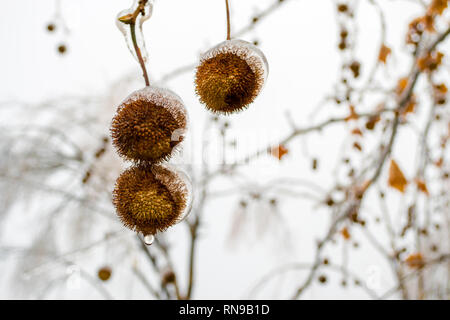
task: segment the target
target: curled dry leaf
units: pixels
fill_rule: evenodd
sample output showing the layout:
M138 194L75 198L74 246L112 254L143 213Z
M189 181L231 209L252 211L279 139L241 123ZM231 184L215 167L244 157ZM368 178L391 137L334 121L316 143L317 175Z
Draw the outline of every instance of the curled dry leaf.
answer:
M281 145L278 146L274 147L271 149L271 153L274 157L279 159L280 161L289 151L285 146Z
M429 14L433 14L442 15L445 10L448 6L448 0L433 0L430 4L427 11L428 11Z
M354 128L356 129L353 129L351 133L354 135L358 135L362 136L363 135L362 131L358 128Z
M406 105L403 110L402 115L406 115L410 113L414 113L414 112L416 109L417 102L416 97L413 93L408 101Z
M355 107L352 105L349 106L350 115L345 118L346 121L355 120L357 120L359 117L355 110Z
M417 63L420 70L422 71L431 72L436 70L442 63L442 62L444 55L443 53L437 51L433 51L418 59Z
M426 194L427 195L429 195L429 192L426 184L425 181L424 181L420 179L416 179L415 181L418 189L422 192Z
M406 259L405 261L407 265L411 268L420 268L424 266L424 261L423 256L419 251L418 253L414 253L409 255Z
M388 57L391 53L391 49L384 44L383 44L380 49L379 54L378 60L383 63L386 64L387 59Z
M353 147L354 148L359 151L361 152L363 150L361 144L357 142L354 142Z
M425 30L431 33L435 32L436 31L434 27L434 15L430 14L426 14L422 17L422 21L425 26Z
M342 232L340 232L343 237L345 240L349 240L351 237L350 233L349 232L347 227L345 227L340 231Z
M403 193L404 193L408 182L405 177L403 173L395 161L396 160L391 160L389 171L389 176L388 183L390 187L394 188Z
M371 130L373 130L375 127L376 123L380 121L380 119L381 119L379 115L376 115L369 118L365 125L366 129Z
M408 85L408 78L406 77L402 78L400 78L397 84L397 86L396 91L397 95L401 95L404 91Z
M416 46L418 45L424 32L425 26L423 19L423 17L418 17L411 21L409 25L406 39L406 43L409 44Z

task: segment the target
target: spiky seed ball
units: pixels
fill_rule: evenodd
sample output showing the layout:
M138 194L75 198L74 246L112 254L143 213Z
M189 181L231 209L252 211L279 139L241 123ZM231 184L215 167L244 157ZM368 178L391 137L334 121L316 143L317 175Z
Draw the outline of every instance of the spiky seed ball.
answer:
M152 87L146 87L131 94L119 107L116 115L113 119L111 128L112 140L118 154L127 160L138 162L144 161L154 163L169 159L175 148L183 139L183 135L187 127L187 113L181 98L170 90Z
M67 46L64 44L60 44L57 49L59 54L63 55L64 54L65 54L67 50Z
M210 111L218 113L227 114L243 110L251 104L258 95L263 87L268 71L268 66L267 61L263 53L255 46L248 42L240 40L227 40L206 52L201 58L200 63L197 68L195 82L196 88L196 92L200 100Z
M54 23L48 23L46 29L47 27L48 32L52 32L55 31L56 27Z
M190 185L183 174L167 166L142 164L133 166L121 174L117 180L115 188L113 192L113 203L116 209L118 215L125 226L144 235L151 235L155 234L159 231L163 231L183 219L188 209L190 198Z

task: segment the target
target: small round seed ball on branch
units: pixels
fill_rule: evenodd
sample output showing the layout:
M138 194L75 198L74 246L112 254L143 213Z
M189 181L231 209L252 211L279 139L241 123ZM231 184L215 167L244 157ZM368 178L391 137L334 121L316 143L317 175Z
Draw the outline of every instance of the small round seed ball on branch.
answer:
M219 44L202 55L200 62L197 68L195 82L196 88L196 92L200 100L210 111L218 113L227 114L240 111L244 109L253 102L263 88L268 72L268 65L267 60L261 50L249 42L235 39L236 40L228 40Z
M103 281L106 281L110 279L112 273L112 269L106 265L98 270L98 278Z
M121 174L117 180L113 194L113 203L119 217L125 226L144 235L153 235L160 231L164 231L169 227L181 221L189 213L192 199L192 191L190 182L186 175L180 171L167 165L157 165L142 164L133 166Z
M170 158L177 145L183 140L185 132L187 128L187 113L181 98L170 90L153 87L146 87L136 91L126 98L118 108L117 113L113 119L111 127L112 142L120 156L127 160L138 162L146 162L157 163Z

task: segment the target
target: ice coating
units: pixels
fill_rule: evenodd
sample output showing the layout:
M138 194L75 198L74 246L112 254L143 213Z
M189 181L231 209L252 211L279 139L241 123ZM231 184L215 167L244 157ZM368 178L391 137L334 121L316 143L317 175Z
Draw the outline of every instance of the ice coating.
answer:
M170 90L149 86L131 93L118 107L116 114L112 120L110 129L111 131L112 142L118 154L126 160L134 162L144 162L159 163L169 159L181 146L187 131L188 121L188 115L181 98Z
M174 118L180 125L180 129L184 129L184 132L178 132L181 134L177 137L184 135L188 125L188 116L187 111L183 102L181 98L177 94L170 90L165 88L161 88L152 86L148 86L134 92L127 97L121 104L118 109L118 111L123 107L133 101L142 100L150 102L159 106L162 106L169 111Z
M203 54L200 59L200 62L207 60L221 53L232 53L245 60L255 74L261 74L261 88L259 88L259 92L263 88L268 75L269 69L268 62L264 54L261 50L251 43L243 40L237 39L232 39L220 43Z
M152 167L152 171L155 176L171 193L176 203L183 203L184 205L181 210L176 223L179 223L185 219L189 214L192 208L193 198L193 188L190 179L186 173L182 170L170 164L164 164L162 165L157 165Z
M117 180L113 193L113 203L116 209L117 214L124 225L130 229L142 233L143 236L154 235L158 232L162 232L166 230L170 227L182 221L190 211L192 200L192 187L188 178L184 175L176 168L166 165L158 165L146 163L133 166L122 173Z
M154 0L148 0L144 8L145 15L139 14L136 19L136 27L135 31L136 39L137 44L141 51L142 58L146 63L148 59L148 54L146 48L142 28L143 23L150 18L153 12ZM128 9L123 10L119 12L116 18L116 25L121 32L124 36L128 47L130 51L134 58L138 61L138 58L135 51L132 39L130 27L129 25L120 21L119 18L134 13L139 4L139 0L134 0L133 5Z
M176 168L176 170L177 174L182 181L183 181L187 192L186 203L184 210L181 213L178 219L178 223L182 221L189 215L191 211L194 198L193 189L192 183L188 175L182 170L178 168Z

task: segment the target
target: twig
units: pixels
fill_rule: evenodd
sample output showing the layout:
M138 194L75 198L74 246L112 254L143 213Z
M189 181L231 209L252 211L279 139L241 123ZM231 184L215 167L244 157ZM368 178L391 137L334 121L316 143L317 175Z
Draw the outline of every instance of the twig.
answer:
M146 86L150 85L145 63L142 56L141 51L137 43L136 35L135 31L136 25L136 20L139 14L144 14L145 6L149 0L140 0L138 5L134 12L131 14L126 15L118 18L119 21L130 26L130 31L134 48L140 65L143 71L143 76L145 80Z
M227 22L227 35L226 39L229 40L231 40L231 31L230 14L229 1L227 0L225 0L226 4L226 8Z
M135 265L132 269L134 274L137 276L144 286L149 292L151 294L158 299L160 299L161 298L159 294L153 287L147 279L142 273Z

